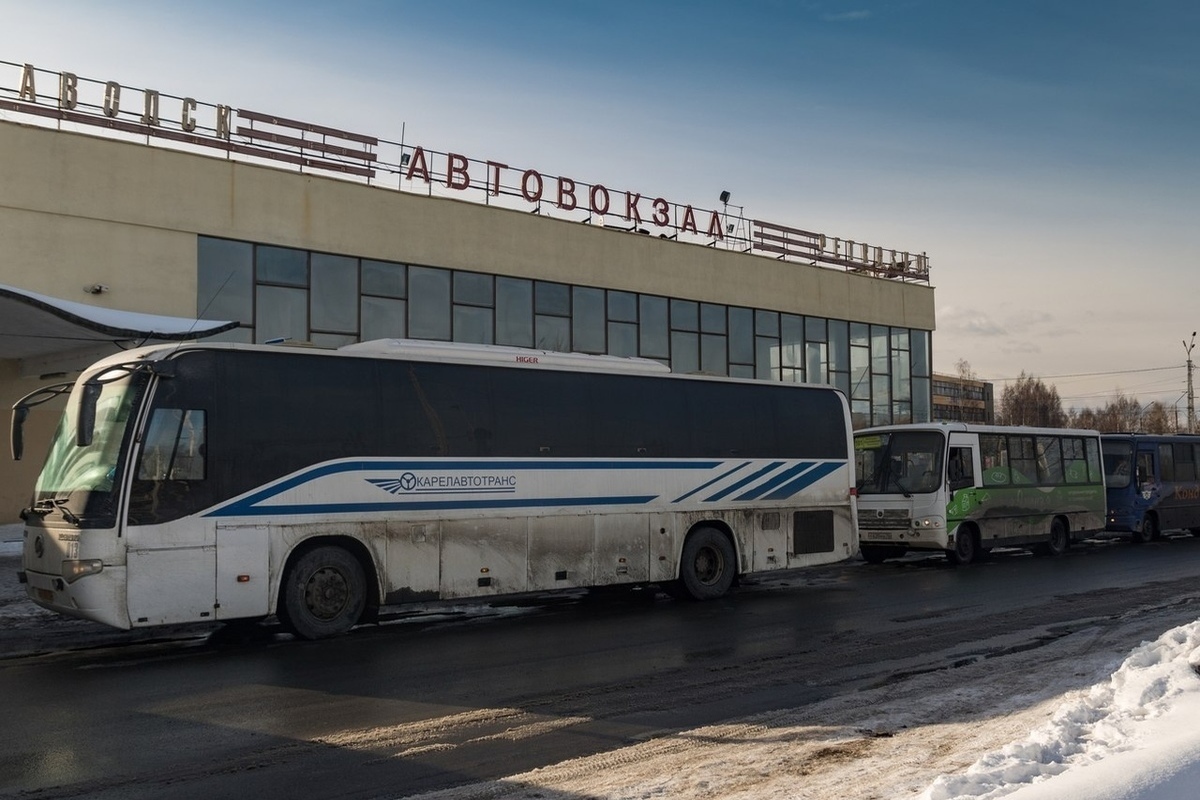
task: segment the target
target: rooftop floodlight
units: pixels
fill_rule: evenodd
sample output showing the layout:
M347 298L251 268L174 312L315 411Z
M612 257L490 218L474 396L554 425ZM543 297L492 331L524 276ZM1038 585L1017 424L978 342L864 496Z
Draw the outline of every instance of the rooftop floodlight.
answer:
M719 199L721 203L726 204L729 202L731 196L729 190L725 190L720 193Z

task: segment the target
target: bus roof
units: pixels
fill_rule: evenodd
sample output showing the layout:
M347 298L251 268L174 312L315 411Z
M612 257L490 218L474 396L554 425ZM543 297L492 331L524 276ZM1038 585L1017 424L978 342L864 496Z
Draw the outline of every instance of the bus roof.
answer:
M140 360L155 361L168 359L178 354L200 350L229 350L282 353L301 353L327 357L353 357L537 368L572 371L650 374L670 374L671 368L654 359L560 352L504 346L407 339L379 339L332 348L291 341L263 344L254 344L220 341L202 341L154 344L128 350L96 361L85 372Z
M669 373L671 368L657 361L644 358L557 352L508 346L407 339L378 339L341 346L337 351L350 354L414 360L454 363L515 365L596 372Z
M1100 436L1099 431L1090 429L1055 428L1024 426L1011 426L989 425L941 421L943 422L914 423L878 426L857 430L854 434L875 434L900 430L955 432L966 433L992 433L1022 435L1075 435Z
M192 351L233 351L300 354L328 358L370 358L403 361L416 361L541 370L654 376L679 380L694 380L749 384L795 390L826 391L838 394L846 402L844 393L836 387L827 384L783 382L705 373L677 373L661 362L646 358L559 352L506 346L405 339L379 339L332 348L291 341L271 344L254 344L220 341L202 341L154 344L128 350L99 360L82 370L81 376L93 375L118 366L125 366L141 361L148 362L163 361Z

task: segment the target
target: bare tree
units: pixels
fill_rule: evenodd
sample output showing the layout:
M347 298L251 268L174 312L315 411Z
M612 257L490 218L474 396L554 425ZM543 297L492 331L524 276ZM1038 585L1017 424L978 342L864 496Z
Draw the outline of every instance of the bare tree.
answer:
M1017 380L1003 390L1000 401L999 417L1003 425L1028 425L1044 427L1064 427L1068 417L1063 411L1057 390L1053 385L1048 386L1039 379L1022 371Z
M970 419L967 414L967 401L968 389L966 381L977 381L977 376L966 359L959 359L955 364L959 384L956 388L953 403L955 410L955 419L960 420Z
M1095 409L1085 407L1082 409L1073 409L1068 413L1067 422L1068 427L1084 429L1099 429L1099 415Z
M1103 432L1141 432L1142 415L1141 406L1137 399L1126 396L1119 391L1115 398L1109 401L1099 413L1098 428Z
M1171 409L1159 401L1154 401L1144 406L1136 398L1127 396L1118 391L1114 397L1099 408L1072 409L1068 417L1068 424L1072 427L1095 429L1105 433L1117 432L1136 433L1171 433L1177 431L1177 426L1171 415Z

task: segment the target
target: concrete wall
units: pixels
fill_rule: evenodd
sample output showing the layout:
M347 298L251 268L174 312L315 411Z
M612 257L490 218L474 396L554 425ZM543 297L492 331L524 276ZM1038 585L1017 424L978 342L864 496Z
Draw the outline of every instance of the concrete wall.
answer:
M933 330L934 296L931 287L888 281L487 206L459 200L430 197L141 144L0 121L0 282L74 301L133 311L183 316L195 315L197 233L364 257L549 280L796 313ZM10 521L32 488L31 464L40 459L48 429L34 428L27 439L30 459L16 470L6 456L0 463L0 522ZM38 383L16 379L22 365L0 362L0 401L8 405ZM102 282L111 289L100 295L85 294L82 287Z

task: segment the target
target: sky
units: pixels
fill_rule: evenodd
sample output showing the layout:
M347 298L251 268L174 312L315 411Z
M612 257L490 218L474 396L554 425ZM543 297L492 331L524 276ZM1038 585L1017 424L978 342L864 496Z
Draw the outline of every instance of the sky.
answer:
M1200 6L1187 0L770 0L667 2L555 0L410 0L121 2L0 0L0 60L242 107L617 187L711 209L726 189L748 217L929 256L937 317L934 370L955 375L961 362L1000 391L1023 372L1055 385L1067 408L1103 405L1120 393L1186 410L1188 343L1200 324L1200 260L1190 239L1200 215L1200 51Z

